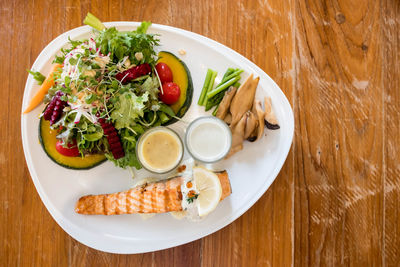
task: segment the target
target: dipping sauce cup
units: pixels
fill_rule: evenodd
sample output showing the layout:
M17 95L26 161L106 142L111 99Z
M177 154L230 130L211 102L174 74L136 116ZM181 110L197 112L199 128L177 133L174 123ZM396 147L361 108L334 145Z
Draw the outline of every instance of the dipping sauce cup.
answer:
M185 143L189 153L194 159L206 163L211 163L216 162L224 158L230 150L232 142L232 135L230 129L224 121L212 116L204 116L196 119L190 123L186 130L185 139Z
M136 146L136 154L143 168L151 172L160 174L169 172L177 167L182 160L184 149L182 141L177 133L169 128L161 126L157 126L148 130L141 135Z

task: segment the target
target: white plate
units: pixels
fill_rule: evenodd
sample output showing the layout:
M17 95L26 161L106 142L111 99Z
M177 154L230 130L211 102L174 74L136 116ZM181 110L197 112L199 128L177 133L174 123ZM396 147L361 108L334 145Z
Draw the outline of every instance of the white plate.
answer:
M48 158L38 142L38 115L44 106L40 106L28 114L21 117L23 148L30 173L37 190L44 204L57 223L72 237L86 245L99 250L116 253L141 253L163 249L183 244L201 238L214 232L234 221L252 206L267 190L278 174L288 154L293 139L294 123L292 109L286 97L272 79L257 66L236 52L212 40L197 34L172 27L153 24L148 32L160 34L161 45L160 50L167 50L179 56L187 65L192 75L195 90L191 107L184 119L189 121L205 113L203 109L198 106L197 102L207 69L211 68L218 71L217 83L228 67L238 67L245 70L243 77L252 73L261 77L257 94L260 99L265 95L271 96L274 109L281 127L278 131L266 130L266 136L254 143L245 142L244 149L232 157L213 166L216 169L226 169L229 173L233 194L220 203L215 211L200 222L191 222L185 219L178 221L168 214L162 214L144 221L139 215L100 216L85 216L74 213L74 204L79 197L89 194L109 193L128 189L133 183L129 172L115 167L110 161L92 169L79 171L66 169L56 164ZM88 37L91 31L87 25L64 33L52 41L40 54L31 68L48 74L54 56L67 42L68 35L73 39ZM36 82L29 75L25 89L22 109L23 111L38 88ZM120 30L133 30L140 24L133 22L113 22L104 24L108 27L115 26ZM145 178L148 174L141 170L136 176ZM185 49L186 55L179 55L179 49ZM173 126L180 128L179 124Z

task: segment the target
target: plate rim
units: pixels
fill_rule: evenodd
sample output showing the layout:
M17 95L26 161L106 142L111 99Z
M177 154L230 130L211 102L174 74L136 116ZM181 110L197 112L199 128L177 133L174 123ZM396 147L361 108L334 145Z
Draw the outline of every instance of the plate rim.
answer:
M281 147L282 152L270 176L274 178L269 181L266 176L267 182L254 193L247 203L237 210L231 213L232 216L227 216L208 227L206 231L196 233L189 235L183 239L178 239L168 240L167 244L156 244L156 248L150 249L131 246L122 248L121 247L115 248L103 246L95 241L91 240L93 233L87 230L85 234L81 233L82 229L74 224L64 220L63 215L54 206L46 194L40 182L28 148L25 123L27 120L22 113L27 104L28 93L32 90L32 78L29 74L25 85L21 110L21 134L25 159L31 178L42 201L48 211L60 227L73 238L79 242L94 249L110 253L127 254L133 254L157 251L189 243L209 235L225 227L230 224L241 216L255 204L269 188L275 180L283 166L286 160L293 142L294 130L294 119L293 110L286 96L281 89L272 78L253 62L234 50L220 43L202 35L182 29L170 26L159 24L152 24L149 29L156 31L162 30L182 35L215 50L225 56L228 53L233 55L263 75L277 90L273 90L281 100L285 107L285 111L291 111L285 114L288 121L288 131L281 134L285 144ZM91 28L88 26L81 26L76 28L69 30L59 35L43 48L33 63L32 67L39 65L40 61L44 61L46 52L52 48L53 44L74 33L78 35L90 32ZM107 27L111 26L122 27L126 26L131 27L136 27L140 25L140 22L128 21L114 21L112 22L103 22Z

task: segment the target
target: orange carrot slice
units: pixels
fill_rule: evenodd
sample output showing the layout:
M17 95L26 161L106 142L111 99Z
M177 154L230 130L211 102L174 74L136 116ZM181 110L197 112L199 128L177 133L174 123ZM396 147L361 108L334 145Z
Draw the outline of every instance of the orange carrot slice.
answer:
M31 100L28 106L23 113L24 114L28 113L31 111L40 104L43 100L49 89L53 86L55 82L53 78L54 73L59 69L62 68L62 64L55 64L52 69L50 73L44 81L41 86L39 90Z

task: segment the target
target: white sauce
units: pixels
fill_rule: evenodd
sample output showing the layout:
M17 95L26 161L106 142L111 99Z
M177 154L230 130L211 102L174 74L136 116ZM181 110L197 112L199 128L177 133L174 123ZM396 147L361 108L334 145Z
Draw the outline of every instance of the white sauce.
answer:
M217 161L221 159L227 154L230 149L231 143L231 133L229 129L226 124L222 121L214 117L204 117L194 121L188 128L186 135L186 141L187 147L191 155L196 159L205 162L213 162Z
M201 219L198 213L197 203L197 199L195 199L191 202L188 201L188 195L189 191L193 190L197 193L199 192L198 191L194 182L193 177L193 171L194 163L193 159L189 159L182 164L186 166L186 167L184 171L178 174L181 175L184 179L184 180L181 186L182 198L182 210L185 212L186 218L192 221L198 221ZM187 185L188 181L192 183L192 187L188 189Z
M188 159L181 164L186 166L185 170L176 174L172 175L170 178L177 176L183 176L184 180L181 186L182 198L182 211L173 212L169 212L170 215L176 219L180 220L186 218L191 221L199 221L202 219L198 213L197 203L197 199L194 199L192 203L188 201L188 195L189 191L194 190L197 194L199 193L194 182L193 177L193 168L195 165L194 159ZM137 187L146 183L151 183L161 181L157 178L144 178L134 183L133 187ZM147 214L138 214L144 220L146 220L153 217L157 213L151 213ZM192 183L192 185L189 189L187 186L188 181Z

